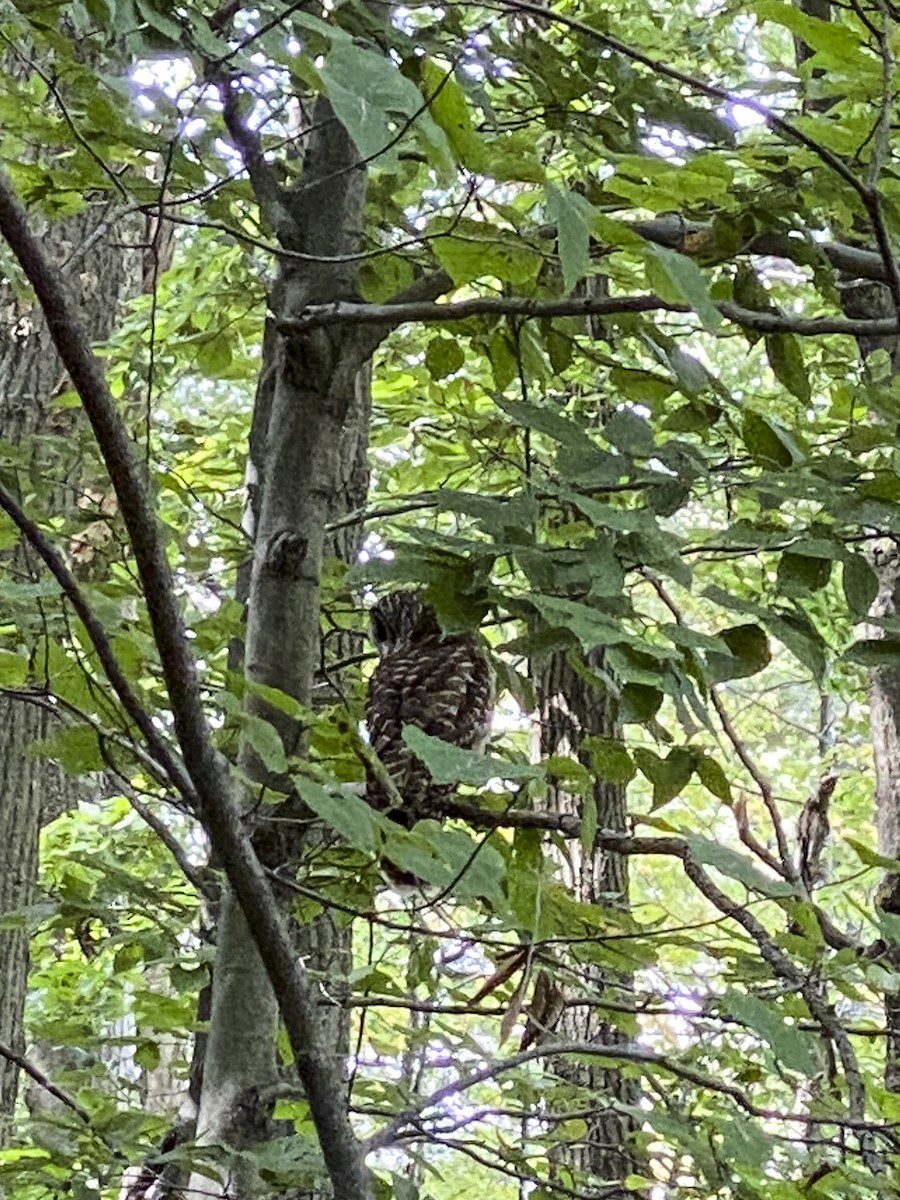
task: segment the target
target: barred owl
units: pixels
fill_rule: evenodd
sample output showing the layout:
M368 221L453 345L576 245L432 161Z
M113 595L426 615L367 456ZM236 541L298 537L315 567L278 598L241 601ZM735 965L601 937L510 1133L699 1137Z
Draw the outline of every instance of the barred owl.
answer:
M404 590L386 595L371 611L372 638L382 657L369 683L366 711L371 746L383 764L403 802L403 812L395 816L408 826L424 816L440 815L440 802L454 791L453 785L435 784L425 766L402 740L403 725L415 725L428 734L464 748L483 749L490 729L493 682L489 661L472 634L442 635L435 613L414 591ZM370 776L366 798L375 808L386 809L392 805L385 788Z

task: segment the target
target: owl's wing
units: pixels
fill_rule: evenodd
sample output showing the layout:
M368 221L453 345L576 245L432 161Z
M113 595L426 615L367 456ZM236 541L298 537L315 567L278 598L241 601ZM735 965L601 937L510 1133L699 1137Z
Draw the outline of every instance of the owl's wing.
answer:
M367 703L370 744L386 768L407 809L422 816L430 801L452 792L452 786L434 784L424 764L409 749L401 737L404 724L413 724L429 734L465 748L480 748L484 744L490 721L493 681L488 660L471 637L428 640L414 646L397 649L385 655L371 678ZM389 806L382 786L370 779L367 795L371 804L381 808Z

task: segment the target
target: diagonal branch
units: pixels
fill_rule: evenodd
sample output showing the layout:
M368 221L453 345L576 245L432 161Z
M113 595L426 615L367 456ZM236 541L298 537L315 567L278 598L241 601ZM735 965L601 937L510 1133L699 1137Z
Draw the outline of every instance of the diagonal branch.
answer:
M197 794L183 767L153 723L152 719L131 687L120 665L102 624L94 613L62 558L34 522L30 520L6 488L0 485L0 507L11 519L27 542L33 547L59 585L85 627L107 678L124 709L144 738L156 763L163 769L167 778L189 804L197 805Z
M0 172L0 230L28 278L42 308L57 351L81 399L111 479L131 541L170 700L176 732L186 768L198 798L198 811L245 917L275 992L310 1108L336 1200L369 1200L373 1184L350 1122L341 1074L323 1039L315 984L297 957L266 876L250 842L240 814L238 787L224 758L214 749L203 705L195 663L188 645L159 523L133 459L130 441L98 360L68 302L60 276L49 261L6 174Z

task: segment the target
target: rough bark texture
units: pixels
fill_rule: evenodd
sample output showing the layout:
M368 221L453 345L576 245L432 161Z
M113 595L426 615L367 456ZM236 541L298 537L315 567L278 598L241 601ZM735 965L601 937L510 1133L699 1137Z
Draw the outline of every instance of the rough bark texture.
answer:
M47 402L68 385L39 309L23 306L7 285L0 293L0 438L31 450L36 469L54 480L54 509L62 512L82 483L73 410L51 410ZM0 915L21 910L33 901L36 883L38 834L42 824L58 815L76 800L76 783L48 761L26 757L25 749L48 734L50 716L43 710L14 697L0 696ZM107 206L89 206L81 215L49 226L44 237L53 259L66 271L68 285L93 340L106 340L121 314L123 302L141 290L142 254L123 250L117 242L137 241L113 223ZM0 930L0 1040L21 1052L24 1039L22 1026L28 967L28 928ZM16 1095L16 1071L0 1059L0 1145L9 1126ZM112 225L109 234L92 245L90 270L81 269L78 259L80 248L105 221ZM14 566L28 578L37 570L34 559L19 551Z
M555 1157L558 1172L570 1170L592 1178L593 1194L606 1197L620 1191L619 1182L640 1168L629 1138L636 1126L629 1110L637 1106L638 1084L614 1069L562 1059L552 1062L553 1073L591 1094L595 1110L580 1141L560 1144ZM541 715L541 748L544 755L569 754L593 769L584 742L588 736L621 737L613 695L594 686L573 668L565 651L557 651L536 666L535 675ZM598 848L585 852L577 841L567 843L565 873L574 895L586 903L625 908L628 904L628 862L625 856L603 852ZM556 1034L564 1039L615 1046L629 1039L594 1007L567 1007L563 1011ZM627 832L625 789L596 777L593 792L598 828ZM595 996L619 989L629 981L621 975L614 977L592 963L577 966L584 993ZM580 815L580 800L557 788L550 795L550 806L559 812ZM595 652L588 665L596 670L602 665L602 652Z
M870 724L876 776L876 821L880 852L892 858L900 857L900 667L882 666L872 671L870 679ZM894 616L900 609L900 559L894 546L877 551L873 560L879 579L879 594L872 611L874 617ZM885 1008L887 1036L885 1067L885 1085L890 1091L900 1092L900 993L885 991ZM880 900L884 910L895 914L900 913L900 876L889 872L883 883ZM888 948L893 963L900 964L900 946L894 945ZM882 636L881 628L873 627L869 632L870 636Z
M369 357L342 331L280 336L275 328L279 319L298 315L306 304L340 299L356 293L354 263L295 264L283 262L268 302L274 317L267 334L250 444L248 521L255 545L250 580L244 667L248 680L285 692L305 705L315 704L314 678L321 658L320 585L323 557L332 552L351 562L357 553L360 529L350 524L329 540L325 525L364 504L368 480L366 457L369 416ZM229 891L223 898L213 990L212 1014L198 1121L199 1138L241 1149L277 1134L264 1093L276 1080L277 1003L239 906ZM331 257L354 254L361 223L366 181L354 146L323 98L315 106L303 174L295 191L284 196L286 219L281 238L292 250ZM307 828L290 820L304 814L290 799L276 809L266 806L254 813L257 851L269 869L295 874ZM349 964L348 932L325 915L295 933L299 954L339 987ZM294 720L250 694L249 708L275 725L289 754L299 751L303 734ZM330 1015L326 1041L340 1065L346 1052L346 1023L340 1009L322 1009ZM242 763L274 801L286 789L285 781L269 777L248 746ZM230 1179L230 1196L259 1196L260 1181L251 1167L239 1165ZM194 1179L194 1186L210 1188L210 1181ZM288 892L280 900L290 909Z
M872 671L870 678L870 723L876 778L876 822L881 853L894 858L900 856L900 668L883 666ZM895 546L877 547L871 559L879 580L879 592L871 613L872 618L895 616L900 610L900 562ZM843 310L847 316L881 317L895 313L889 289L883 284L855 279L844 284L841 294ZM885 1069L885 1085L890 1091L900 1092L900 993L885 990L885 1011L887 1034ZM900 338L858 338L863 359L879 349L889 354L893 373L900 371ZM888 874L881 891L881 905L887 912L900 913L900 876ZM900 944L887 946L887 954L896 969L900 964ZM871 637L883 637L883 628L874 625L868 632Z

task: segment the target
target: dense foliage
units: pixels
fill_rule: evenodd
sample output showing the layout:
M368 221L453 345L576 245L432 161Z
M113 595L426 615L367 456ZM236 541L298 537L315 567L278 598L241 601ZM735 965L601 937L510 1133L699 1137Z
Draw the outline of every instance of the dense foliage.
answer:
M500 1195L589 1196L599 1186L559 1156L598 1100L553 1074L536 1048L517 1053L536 979L549 971L571 1004L597 1008L626 1037L610 1051L582 1046L639 1083L634 1167L623 1186L654 1196L888 1196L896 1190L898 1097L885 1086L884 1000L896 991L895 916L875 903L883 873L900 866L878 852L866 672L898 665L900 625L876 609L880 567L900 531L899 395L891 358L900 294L890 248L897 234L893 114L896 36L889 5L850 4L823 20L785 2L560 6L550 15L533 3L225 7L213 17L199 6L123 2L8 7L3 14L2 159L35 221L56 224L94 207L108 224L135 210L176 223L174 263L124 314L102 357L152 484L219 747L233 758L243 738L272 771L288 776L325 831L297 874L300 921L328 907L355 931L350 993L353 1119L382 1147L371 1160L385 1188L447 1200L485 1187ZM9 1197L108 1196L164 1136L183 1100L210 948L199 891L215 884L197 821L157 785L84 630L54 581L13 556L0 579L0 684L12 694L51 704L62 719L39 753L85 780L84 802L44 829L40 903L0 919L33 929L28 1038L71 1104L22 1112L15 1141L0 1153L0 1183ZM246 449L280 217L253 192L234 130L243 127L285 184L299 173L312 95L326 93L370 172L359 294L309 311L304 320L395 325L375 356L366 551L354 566L328 562L322 610L324 704L305 714L310 751L292 758L270 724L247 711L231 648L243 629L236 574L248 551L241 525ZM446 631L482 628L496 662L501 697L488 759L408 735L434 774L510 825L493 831L456 819L404 829L364 804L363 692L373 655L344 653L374 594L394 584L424 585ZM0 442L0 479L71 564L146 711L170 734L171 713L122 521L74 393L65 383L48 402L55 424L38 438ZM537 762L533 662L558 650L598 696L615 696L620 730ZM319 1164L306 1102L290 1095L276 1109L296 1132L253 1151L268 1183L301 1186ZM571 892L566 864L596 852L630 857L630 903L585 904ZM631 830L598 830L594 778L627 787ZM830 841L816 863L797 821L832 791ZM577 799L579 821L515 822L561 788ZM441 301L411 299L402 320L379 307L444 272ZM4 256L9 323L30 303L18 265ZM423 880L424 890L401 897L385 882L385 860ZM91 271L90 245L72 248L75 270ZM185 1145L184 1161L215 1160ZM19 536L3 518L4 549Z

